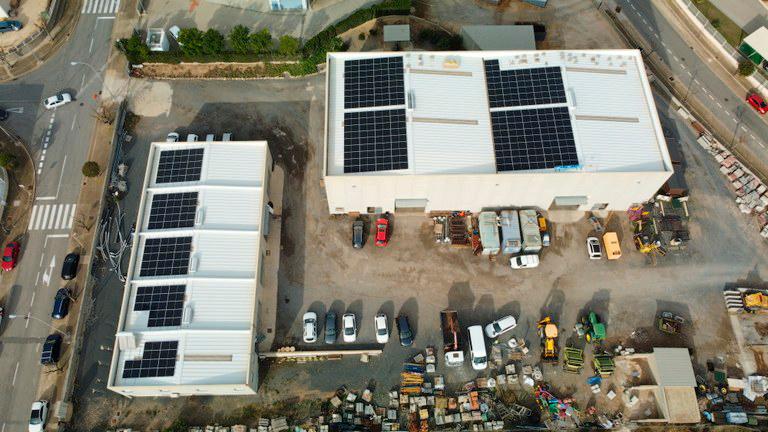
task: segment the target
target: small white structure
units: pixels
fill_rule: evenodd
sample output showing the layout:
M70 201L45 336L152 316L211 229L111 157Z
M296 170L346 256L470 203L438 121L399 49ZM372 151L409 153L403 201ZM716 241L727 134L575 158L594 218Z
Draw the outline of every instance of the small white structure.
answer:
M147 31L146 45L148 46L151 51L161 52L169 50L170 45L169 40L164 29L162 28L149 28Z
M273 162L266 142L231 142L156 142L151 145L125 287L108 382L108 389L126 396L244 395L256 393L258 374L257 355L254 351L267 236L269 232L269 199L267 192Z
M271 10L275 11L290 10L308 10L308 0L269 0Z
M673 169L640 53L635 50L587 50L579 51L507 51L330 53L327 58L324 181L330 214L394 211L408 207L428 211L481 210L515 207L580 210L621 210L652 197L672 174Z

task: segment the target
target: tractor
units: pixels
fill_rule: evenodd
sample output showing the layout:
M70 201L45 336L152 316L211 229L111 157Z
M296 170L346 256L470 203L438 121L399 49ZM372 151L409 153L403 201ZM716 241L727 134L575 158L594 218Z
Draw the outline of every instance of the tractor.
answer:
M599 316L594 312L590 312L586 317L582 317L581 321L575 325L575 330L580 337L585 337L586 341L590 343L596 343L605 340L606 336L605 324L601 322Z

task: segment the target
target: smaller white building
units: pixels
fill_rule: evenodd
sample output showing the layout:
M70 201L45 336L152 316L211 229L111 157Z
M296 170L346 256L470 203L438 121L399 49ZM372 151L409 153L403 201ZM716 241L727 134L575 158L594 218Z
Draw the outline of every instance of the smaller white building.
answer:
M108 382L108 389L126 396L242 395L256 393L258 369L255 341L262 283L266 238L269 233L270 210L267 192L272 168L272 159L266 142L231 142L155 143L151 145L130 259Z

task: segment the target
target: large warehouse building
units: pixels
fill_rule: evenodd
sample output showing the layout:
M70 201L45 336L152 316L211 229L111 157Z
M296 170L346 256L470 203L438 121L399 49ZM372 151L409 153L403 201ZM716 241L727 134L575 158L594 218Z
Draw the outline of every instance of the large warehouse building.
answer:
M640 53L634 50L602 50L594 51L507 51L372 53L333 53L328 55L324 181L330 213L377 212L419 208L425 211L478 210L514 206L583 210L625 210L629 205L650 199L672 174L672 166Z
M239 395L256 393L258 375L257 356L254 350L267 237L270 223L268 190L272 161L267 142L153 143L151 147L133 243L107 388L126 396Z

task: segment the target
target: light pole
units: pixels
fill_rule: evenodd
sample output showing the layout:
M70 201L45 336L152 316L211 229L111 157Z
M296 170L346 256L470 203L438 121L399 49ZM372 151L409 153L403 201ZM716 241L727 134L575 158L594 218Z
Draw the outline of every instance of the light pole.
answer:
M85 62L71 61L69 65L74 66L82 65L87 67L92 70L97 78L101 81L103 86L114 100L118 99L112 92L106 84L104 80L100 75L99 71L90 64Z
M70 336L69 334L54 327L48 323L38 318L31 315L31 313L28 313L22 317L26 320L32 319L41 323L45 325L55 332L59 333L64 337L66 341L69 341ZM6 316L9 319L14 319L19 317L20 315L10 314Z

